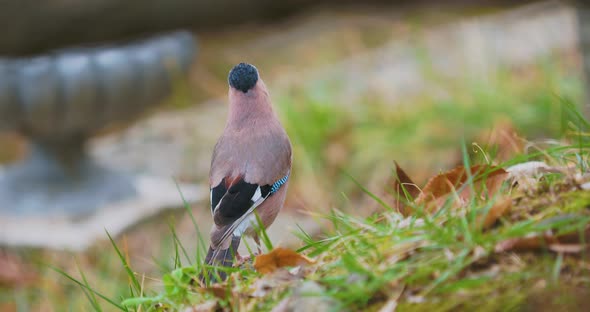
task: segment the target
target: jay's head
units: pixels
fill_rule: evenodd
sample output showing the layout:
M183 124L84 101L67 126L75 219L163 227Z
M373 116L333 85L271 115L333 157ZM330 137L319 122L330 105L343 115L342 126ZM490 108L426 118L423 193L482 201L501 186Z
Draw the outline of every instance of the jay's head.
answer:
M230 72L228 78L229 85L233 88L242 92L246 93L255 86L259 78L257 69L253 65L245 63L240 63L233 68Z

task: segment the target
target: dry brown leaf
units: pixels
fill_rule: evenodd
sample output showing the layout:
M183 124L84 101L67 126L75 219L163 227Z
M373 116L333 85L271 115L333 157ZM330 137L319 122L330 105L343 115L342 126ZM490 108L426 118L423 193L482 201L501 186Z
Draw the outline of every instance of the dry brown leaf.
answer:
M481 131L474 139L472 149L468 154L474 159L480 159L487 162L500 163L513 159L516 155L523 154L527 142L518 133L510 119L503 119L495 121L493 128ZM455 155L455 159L454 163L458 166L462 165L464 156L462 151L458 150Z
M428 197L438 198L456 190L464 184L468 179L468 175L465 167L461 166L435 176L429 180L423 189L421 194L416 200L416 202L422 202L426 201ZM473 181L474 183L485 179L489 192L494 193L499 187L503 181L502 177L506 177L507 173L504 169L498 167L485 165L475 165L470 168L470 174L474 177Z
M224 300L227 299L228 295L231 295L231 290L229 294L228 291L227 287L220 285L215 284L208 287L203 287L199 288L199 292L209 293L213 295L217 298Z
M491 131L479 136L477 140L479 142L486 142L486 150L488 151L495 150L495 160L501 162L511 160L516 154L522 154L524 150L524 141L518 134L511 120L501 120L496 123Z
M498 219L510 211L510 209L512 206L512 198L509 196L504 196L498 199L493 206L492 206L483 220L483 229L487 229L494 225Z
M406 173L399 165L398 163L394 161L396 169L396 178L393 182L393 187L395 194L395 207L402 215L407 216L409 215L409 211L407 211L405 203L402 199L406 199L410 201L412 201L418 197L421 191L418 187ZM410 197L406 198L406 194Z
M557 241L552 237L548 235L542 236L536 236L517 238L508 239L496 244L495 248L495 252L498 253L509 251L525 251L538 250L547 245L553 243L557 243Z
M473 184L463 187L467 181L469 176L465 167L461 166L435 176L429 180L416 200L416 204L425 204L427 211L433 212L440 208L446 201L448 196L458 196L459 201L454 202L459 206L468 201L473 193L479 196L484 196L483 191L487 190L487 199L496 194L507 177L507 172L503 169L498 167L486 165L475 165L470 168L470 173L473 178Z
M498 243L495 247L495 252L499 253L509 251L535 251L547 249L557 252L575 253L580 252L588 248L588 244L590 237L590 225L585 230L583 236L578 232L568 233L560 235L555 235L550 231L540 235L509 239ZM583 240L586 244L581 244Z
M421 191L404 170L400 167L398 163L394 161L396 168L396 174L397 178L394 184L396 187L397 194L404 196L405 194L402 188L403 187L407 193L413 200L419 195Z
M307 257L289 249L279 247L274 249L270 252L262 255L256 256L254 263L254 268L259 272L263 274L267 274L273 272L279 268L291 266L295 266L315 263L312 259L307 258Z
M583 244L553 244L549 246L549 250L550 250L557 253L579 253L585 250L588 246Z

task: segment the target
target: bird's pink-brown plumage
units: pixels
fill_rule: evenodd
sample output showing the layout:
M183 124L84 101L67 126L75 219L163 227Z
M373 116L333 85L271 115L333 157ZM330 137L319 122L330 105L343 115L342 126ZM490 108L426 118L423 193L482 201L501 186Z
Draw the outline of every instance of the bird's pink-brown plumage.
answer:
M246 68L256 72L256 81L250 86L245 87L246 91L233 87L230 74L229 109L226 126L214 149L209 180L212 192L211 207L215 223L211 230L211 243L206 261L210 265L231 265L233 256L237 254L237 250L242 234L256 236L253 227L248 225L255 213L259 216L265 228L271 225L282 207L285 200L291 166L291 144L286 133L273 109L267 88L253 66L243 63L235 67L233 71L240 66L252 66ZM269 190L278 182L281 182L275 192ZM262 196L258 201L258 206L253 202L261 192Z
M243 176L246 182L262 184L272 184L284 176L289 171L291 164L291 146L287 135L276 115L272 108L268 92L263 81L259 79L255 87L246 93L230 88L229 95L230 103L227 122L223 133L216 145L213 154L210 175L210 185L214 186L219 184L223 178Z

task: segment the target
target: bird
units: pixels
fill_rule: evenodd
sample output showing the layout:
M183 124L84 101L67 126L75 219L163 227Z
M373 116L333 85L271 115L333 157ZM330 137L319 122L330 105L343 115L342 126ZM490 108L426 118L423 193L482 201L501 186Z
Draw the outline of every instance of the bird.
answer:
M205 260L206 265L229 267L233 265L234 258L242 259L238 253L238 248L243 237L251 235L261 253L260 240L256 230L258 226L258 215L264 229L271 225L284 205L291 171L292 157L292 146L289 138L276 113L273 109L268 90L255 66L247 63L239 63L231 69L228 76L229 92L229 107L226 125L213 150L209 177L210 191L210 207L214 223L210 232L210 245ZM219 272L219 277L223 280L227 275L223 272Z

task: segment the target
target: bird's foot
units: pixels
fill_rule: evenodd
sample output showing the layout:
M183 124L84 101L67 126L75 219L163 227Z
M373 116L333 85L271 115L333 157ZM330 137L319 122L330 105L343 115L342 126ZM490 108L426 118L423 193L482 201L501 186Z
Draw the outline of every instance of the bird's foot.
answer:
M236 258L236 262L235 266L241 266L247 263L252 263L256 257L257 256L261 254L260 252L258 253L250 254L243 256L238 255Z
M250 255L245 255L247 256L238 256L236 259L236 266L241 266L246 263L249 262L251 262L252 258Z

